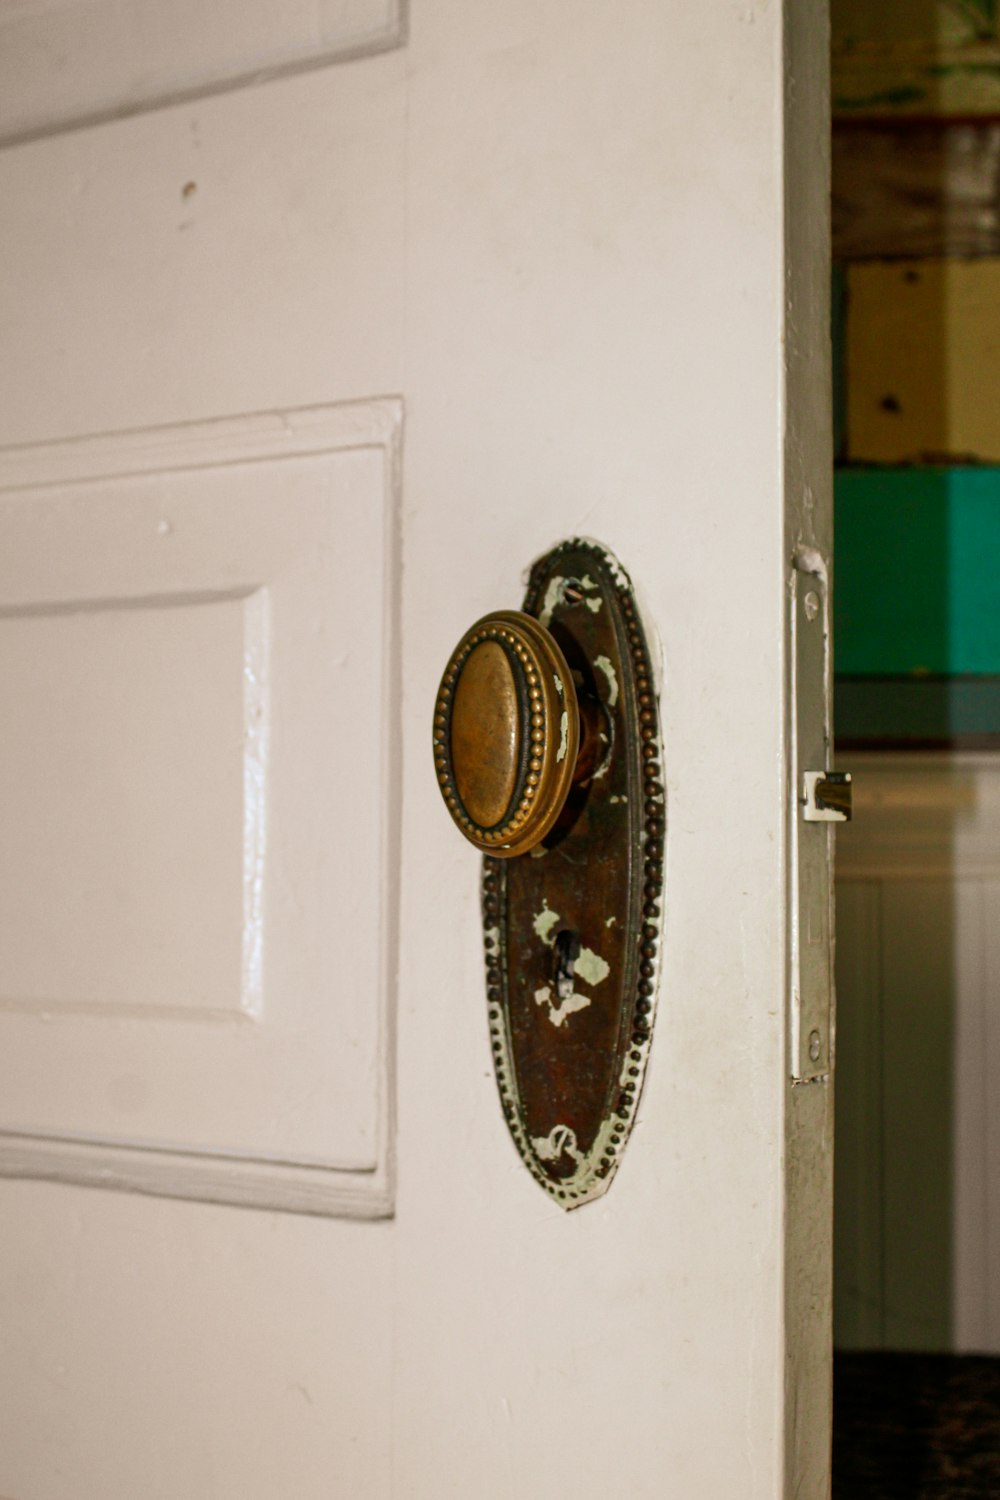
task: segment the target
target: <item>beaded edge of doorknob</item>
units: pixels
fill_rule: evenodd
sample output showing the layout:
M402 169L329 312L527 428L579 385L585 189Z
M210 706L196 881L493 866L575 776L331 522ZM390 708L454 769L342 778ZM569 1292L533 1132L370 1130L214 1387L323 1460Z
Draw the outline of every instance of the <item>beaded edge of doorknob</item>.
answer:
M518 611L498 611L483 617L462 637L444 671L435 704L433 741L436 772L442 796L459 831L481 852L508 859L536 847L552 829L565 803L571 785L579 747L579 715L573 679L562 652L549 631L532 616ZM464 668L475 651L490 642L501 646L523 689L524 703L517 726L520 767L513 795L501 821L487 828L476 822L463 801L454 767L451 727L455 698Z

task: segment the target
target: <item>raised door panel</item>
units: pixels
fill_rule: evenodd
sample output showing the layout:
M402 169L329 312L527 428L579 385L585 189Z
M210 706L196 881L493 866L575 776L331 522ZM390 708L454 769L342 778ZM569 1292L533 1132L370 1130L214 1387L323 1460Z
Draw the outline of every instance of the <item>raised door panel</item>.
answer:
M0 689L12 713L0 753L5 835L0 856L0 1118L0 1169L82 1176L111 1172L132 1186L174 1189L342 1210L380 1212L389 1204L386 1153L388 983L392 914L395 592L393 547L399 405L382 401L19 450L0 455Z

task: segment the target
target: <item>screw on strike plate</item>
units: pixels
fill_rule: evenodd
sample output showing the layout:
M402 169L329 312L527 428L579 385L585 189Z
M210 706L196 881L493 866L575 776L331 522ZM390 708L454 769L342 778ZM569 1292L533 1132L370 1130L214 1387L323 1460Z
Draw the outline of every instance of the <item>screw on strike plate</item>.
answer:
M814 1030L809 1034L808 1045L808 1053L810 1061L815 1064L820 1060L822 1049L822 1039L819 1030Z

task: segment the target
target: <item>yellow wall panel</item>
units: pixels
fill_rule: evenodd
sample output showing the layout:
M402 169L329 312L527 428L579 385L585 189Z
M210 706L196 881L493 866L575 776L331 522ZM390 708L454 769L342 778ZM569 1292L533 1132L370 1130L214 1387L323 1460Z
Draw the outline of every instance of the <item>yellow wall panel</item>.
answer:
M890 463L967 461L1000 462L1000 257L968 261L940 260L854 263L847 268L846 386L847 454L850 461Z

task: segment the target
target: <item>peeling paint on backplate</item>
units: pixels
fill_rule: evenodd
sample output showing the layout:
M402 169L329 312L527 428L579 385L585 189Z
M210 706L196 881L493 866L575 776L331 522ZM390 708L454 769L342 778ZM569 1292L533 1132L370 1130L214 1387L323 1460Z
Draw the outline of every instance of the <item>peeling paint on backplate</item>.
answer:
M608 735L602 731L598 731L598 739L603 748L601 762L592 775L592 780L599 780L606 776L611 762L611 745ZM612 797L611 801L616 800Z
M582 947L575 966L575 974L586 983L595 986L605 980L610 972L610 966L602 957L591 949L586 947Z
M604 958L589 947L582 946L575 962L574 975L588 984L596 985L605 980L610 972L610 966ZM533 918L533 929L540 940L550 948L554 946L556 930L560 921L559 914L546 905ZM612 926L617 919L613 915L604 922L606 927ZM543 1004L539 997L544 992L540 989L535 992L536 1003ZM545 1000L549 998L550 991L547 985L544 991ZM583 1008L579 1005L573 1005L572 1010ZM583 1004L590 1003L584 999ZM487 929L491 932L498 929Z
M565 710L561 715L560 726L560 745L556 757L557 762L561 762L566 756L568 749L568 744L569 726L568 715Z
M585 574L580 579L581 587L589 591L597 591L597 597L586 597L582 602L595 614L603 607L603 599L599 593L600 586L590 576Z
M586 573L578 579L570 579L556 574L549 582L538 618L541 624L548 627L557 608L571 602L584 604L595 615L603 608L604 602L600 584ZM567 591L572 595L575 589L575 598L567 598Z
M524 608L551 629L566 656L579 692L601 707L599 767L571 791L565 814L544 844L521 858L484 860L483 898L489 1028L501 1103L516 1149L535 1180L562 1208L572 1209L604 1193L613 1178L636 1116L651 1040L661 943L664 792L654 669L650 646L629 580L615 559L595 542L572 540L552 550L531 571Z
M561 576L555 575L549 582L542 607L538 615L539 623L546 627L550 625L554 610L562 602L562 595L565 579Z
M578 992L573 987L560 999L556 1005L552 1005L552 989L547 985L536 990L534 996L536 1005L548 1007L548 1019L557 1028L562 1025L567 1016L587 1008L591 1003L591 998Z
M545 905L539 913L535 916L533 924L534 930L538 937L550 947L554 943L555 929L559 921L559 915Z
M613 708L618 701L619 687L616 673L613 665L607 657L602 654L595 658L594 665L605 677L608 683L608 696L606 702L608 708Z
M576 1134L572 1128L561 1124L555 1125L546 1137L532 1138L532 1145L542 1161L557 1161L564 1153L579 1164L584 1158L578 1147Z

